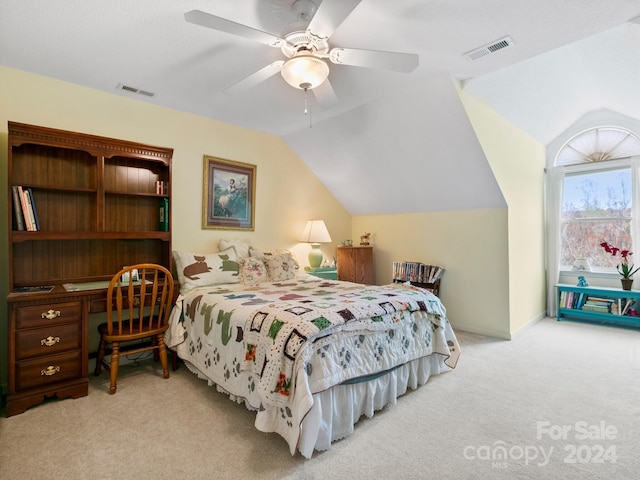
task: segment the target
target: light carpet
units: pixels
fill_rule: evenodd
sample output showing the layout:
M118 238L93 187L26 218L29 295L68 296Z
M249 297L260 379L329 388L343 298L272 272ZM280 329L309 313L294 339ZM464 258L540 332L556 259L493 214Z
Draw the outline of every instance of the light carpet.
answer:
M253 413L232 402L182 367L167 380L162 379L158 365L148 361L122 368L116 396L108 395L108 374L91 379L89 396L80 399L50 400L19 415L0 419L0 479L79 479L386 479L638 479L640 474L640 331L572 322L560 322L547 318L526 329L509 342L457 331L462 353L456 370L432 378L425 386L409 393L370 419L361 419L353 436L334 443L330 451L316 452L311 460L290 455L286 442L277 435L258 432L253 426Z

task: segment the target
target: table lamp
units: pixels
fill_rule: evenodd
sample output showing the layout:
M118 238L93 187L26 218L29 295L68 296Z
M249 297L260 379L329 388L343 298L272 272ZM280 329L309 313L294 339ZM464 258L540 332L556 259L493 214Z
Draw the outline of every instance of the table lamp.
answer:
M311 268L319 268L323 259L323 255L319 248L321 243L327 243L332 241L325 224L323 220L309 220L306 225L300 239L301 242L311 243L311 250L308 257L309 263Z

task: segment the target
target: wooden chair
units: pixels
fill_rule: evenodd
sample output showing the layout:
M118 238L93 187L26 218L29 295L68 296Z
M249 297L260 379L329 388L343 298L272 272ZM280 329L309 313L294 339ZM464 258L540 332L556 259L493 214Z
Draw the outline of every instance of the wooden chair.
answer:
M99 375L103 366L110 371L110 394L115 394L121 351L121 342L138 342L125 350L127 355L153 350L155 359L160 359L164 378L169 378L167 351L164 341L164 334L168 327L168 321L173 301L174 280L169 270L160 265L144 263L125 267L114 276L108 285L106 310L108 321L99 325L100 340L96 362L95 375ZM111 361L108 365L104 360L107 344L111 344ZM135 277L135 271L138 272L139 282Z

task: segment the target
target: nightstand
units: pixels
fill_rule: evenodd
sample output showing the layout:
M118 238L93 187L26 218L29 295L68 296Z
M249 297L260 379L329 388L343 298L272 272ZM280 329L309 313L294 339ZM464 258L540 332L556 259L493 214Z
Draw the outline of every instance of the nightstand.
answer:
M319 267L317 268L305 267L305 271L309 274L323 279L332 280L337 280L337 269L334 267Z
M373 264L373 246L353 246L349 247L340 245L337 249L338 280L371 285L375 284L375 274Z

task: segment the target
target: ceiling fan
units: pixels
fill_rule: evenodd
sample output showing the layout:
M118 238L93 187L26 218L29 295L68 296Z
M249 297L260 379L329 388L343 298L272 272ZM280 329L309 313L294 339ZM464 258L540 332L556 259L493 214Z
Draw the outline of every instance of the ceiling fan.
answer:
M362 0L322 0L318 7L317 0L294 0L291 6L292 11L300 21L309 21L306 30L290 32L281 37L199 10L194 10L184 13L187 22L253 40L275 48L280 48L287 60L278 60L264 67L226 89L225 93L237 93L253 87L280 72L287 83L294 87L305 91L312 90L318 102L327 106L337 103L337 97L328 79L329 69L326 59L334 64L383 69L408 73L412 71L418 66L419 58L416 54L334 47L330 46L330 37Z

